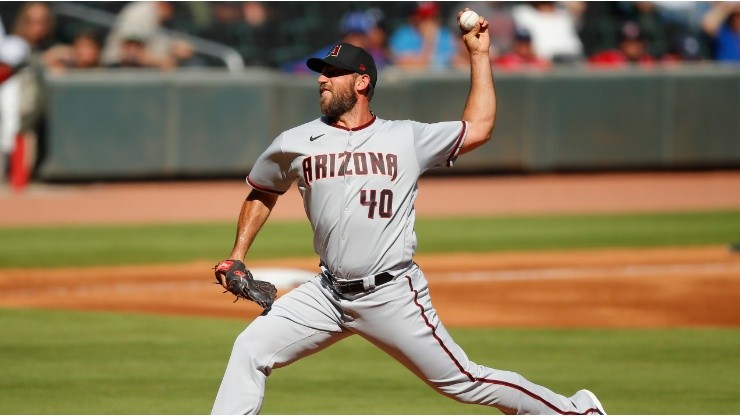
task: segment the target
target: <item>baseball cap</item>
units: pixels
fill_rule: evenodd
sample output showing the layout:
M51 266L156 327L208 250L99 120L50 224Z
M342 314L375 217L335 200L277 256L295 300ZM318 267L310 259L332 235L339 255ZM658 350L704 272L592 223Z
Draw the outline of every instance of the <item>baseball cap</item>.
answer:
M357 73L369 75L372 85L375 86L377 79L377 69L373 58L368 52L361 48L348 43L337 43L323 59L319 58L309 58L306 62L307 67L316 72L322 72L325 66L329 65Z
M517 27L514 33L514 36L515 40L524 41L531 41L532 39L530 31L525 28Z

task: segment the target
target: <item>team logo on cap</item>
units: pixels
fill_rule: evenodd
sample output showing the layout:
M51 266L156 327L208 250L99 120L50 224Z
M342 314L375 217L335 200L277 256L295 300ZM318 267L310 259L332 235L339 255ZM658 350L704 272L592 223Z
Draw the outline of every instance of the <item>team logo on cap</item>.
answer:
M329 53L327 56L328 57L337 57L339 53L341 46L341 44L338 44L334 46L334 47Z
M359 67L359 68L361 71L365 71L366 70L366 66L364 64L360 64Z

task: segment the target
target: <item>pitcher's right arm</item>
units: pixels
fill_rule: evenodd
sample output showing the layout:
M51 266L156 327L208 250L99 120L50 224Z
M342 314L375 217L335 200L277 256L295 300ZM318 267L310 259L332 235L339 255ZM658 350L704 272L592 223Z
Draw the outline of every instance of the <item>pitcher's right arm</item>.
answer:
M236 237L232 251L229 258L243 261L244 258L256 236L268 218L280 195L253 189L246 198L242 206L238 221Z

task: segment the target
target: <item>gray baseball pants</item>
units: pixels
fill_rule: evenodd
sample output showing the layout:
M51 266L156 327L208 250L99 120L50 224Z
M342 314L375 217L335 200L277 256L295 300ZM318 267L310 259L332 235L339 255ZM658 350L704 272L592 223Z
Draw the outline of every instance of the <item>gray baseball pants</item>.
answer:
M507 414L585 414L598 413L590 397L581 391L568 398L529 381L517 373L498 370L475 364L454 341L440 321L432 304L426 279L419 267L415 266L393 280L369 293L347 298L338 295L321 274L279 298L268 312L256 319L237 337L211 414L257 414L261 408L267 378L274 369L282 367L323 349L353 334L359 334L401 363L436 391L461 402L493 406Z

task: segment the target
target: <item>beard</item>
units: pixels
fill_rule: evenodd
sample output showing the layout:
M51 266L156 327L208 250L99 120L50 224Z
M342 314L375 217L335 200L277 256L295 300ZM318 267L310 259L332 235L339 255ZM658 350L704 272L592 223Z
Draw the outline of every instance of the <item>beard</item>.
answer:
M335 119L351 110L357 102L357 98L353 93L352 89L348 87L341 90L338 89L331 93L334 97L324 100L323 96L320 101L320 109L322 114L330 118Z

